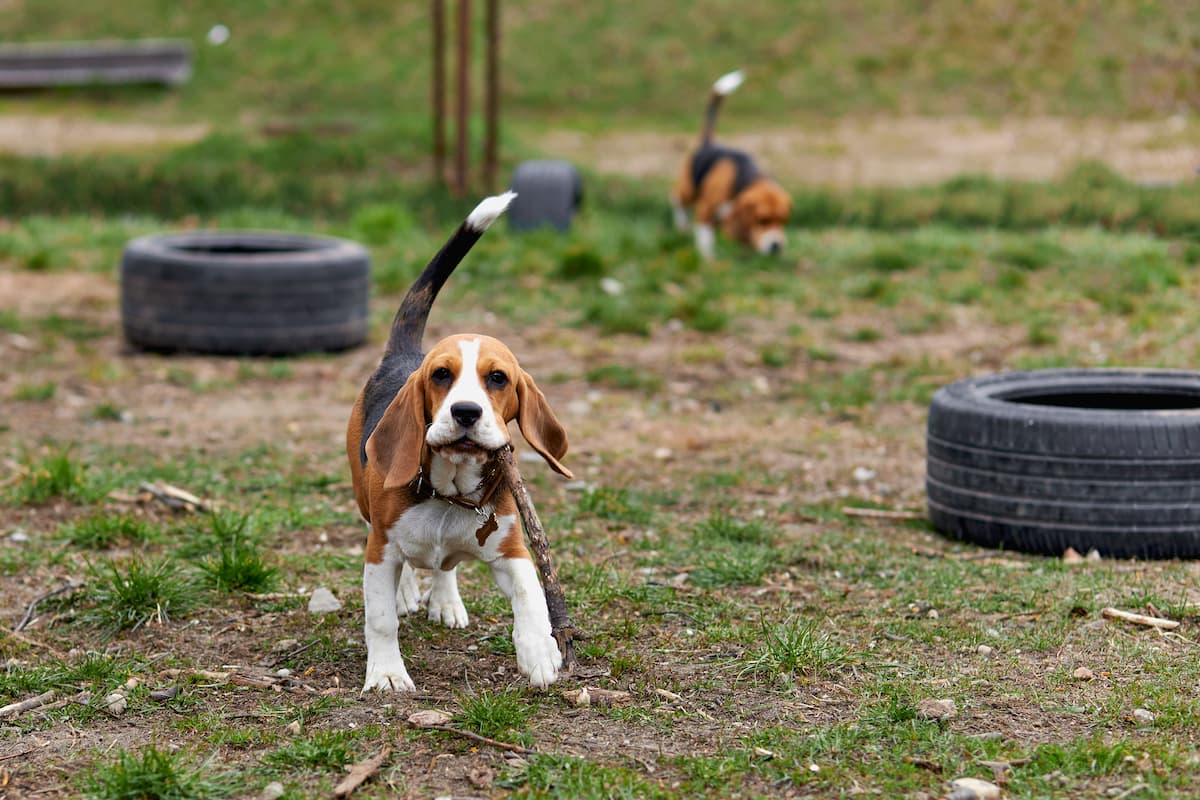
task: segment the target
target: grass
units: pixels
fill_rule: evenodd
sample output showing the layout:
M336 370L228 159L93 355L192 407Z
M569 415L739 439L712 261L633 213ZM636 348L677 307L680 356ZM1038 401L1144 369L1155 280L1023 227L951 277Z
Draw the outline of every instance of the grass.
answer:
M1094 163L1050 181L963 176L931 186L847 189L799 186L786 259L754 259L722 244L719 260L701 264L688 237L669 231L660 184L587 175L585 206L569 234L486 235L440 296L433 327L487 326L527 331L529 354L554 366L538 379L551 398L571 397L569 462L584 490L530 472L582 640L582 670L547 692L530 691L516 671L510 608L484 568L459 569L472 627L451 632L416 615L400 620L400 644L426 703L452 712L462 728L540 751L502 763L487 747L405 725L410 700L357 695L362 673L362 537L335 428L352 401L359 354L268 361L117 357L113 293L50 310L20 304L0 310L12 413L0 421L0 595L16 611L72 575L86 578L85 590L45 602L28 630L0 639L0 699L9 704L46 691L105 693L132 680L125 716L70 705L7 719L0 743L6 754L85 724L98 749L28 753L9 777L15 794L204 797L253 794L278 779L289 797L327 797L346 766L392 743L394 754L361 796L480 794L529 798L941 796L948 777L989 774L978 762L1010 761L1009 797L1194 797L1199 673L1189 649L1197 619L1189 564L1102 561L1069 568L1052 559L978 553L915 522L859 521L841 507L918 507L922 410L937 387L968 372L1053 364L1193 367L1200 355L1195 315L1200 222L1195 183L1141 187ZM368 0L325 26L316 4L266 1L229 11L230 43L204 45L209 12L140 0L97 11L50 0L0 8L9 39L185 35L197 45L195 78L177 89L97 88L5 96L0 112L143 123L205 122L211 131L191 145L49 157L0 156L0 268L22 281L114 287L123 244L134 236L180 226L262 227L349 236L371 247L376 343L408 283L473 202L428 187L427 52L397 40L428 41L424 9ZM905 0L858 7L777 0L743 9L708 0L683 17L662 5L505 4L504 151L509 159L540 155L546 130L694 130L703 86L739 62L751 76L724 131L779 125L779 108L817 117L889 113L1155 116L1193 94L1186 62L1197 22L1164 4L1085 15L1044 3L998 13L946 0L915 14ZM209 516L112 505L107 495L157 479L199 492L225 510ZM1100 620L1100 608L1152 605L1184 623L1178 640ZM219 412L254 402L270 413L296 395L282 442ZM567 708L558 690L586 685L631 692L622 708ZM159 420L188 407L222 422L192 438ZM314 621L298 594L328 585L346 608ZM961 716L941 724L918 717L921 700L954 698ZM235 667L272 688L215 680L203 671ZM56 789L63 771L89 777Z
M195 586L170 559L148 560L136 557L122 562L111 559L90 566L85 599L88 605L83 612L83 619L92 626L111 633L124 630L136 630L147 624L163 624L179 618L196 605L198 598Z
M69 448L50 452L40 457L33 457L26 461L21 478L9 491L10 502L20 505L40 504L56 498L87 499L94 493L87 480L84 466L73 458Z
M149 746L136 755L128 752L120 752L112 761L79 780L85 798L92 800L131 800L138 798L161 800L206 800L226 797L238 784L230 773L217 770L212 762L195 763L185 754L161 750L154 746Z
M466 729L487 737L510 741L523 735L534 713L534 707L525 700L519 691L509 690L494 692L485 690L479 693L460 697L461 710L455 717L455 721Z

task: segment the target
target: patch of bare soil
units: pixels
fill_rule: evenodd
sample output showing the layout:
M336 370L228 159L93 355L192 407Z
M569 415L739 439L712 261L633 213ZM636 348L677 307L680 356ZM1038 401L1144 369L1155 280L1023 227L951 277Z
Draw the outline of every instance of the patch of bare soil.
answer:
M134 151L152 147L176 146L197 141L207 135L210 126L203 124L178 125L107 121L84 117L58 115L0 114L0 152L26 156L55 156L74 153L93 153L115 151Z
M808 409L791 394L813 364L770 369L761 365L760 347L783 334L787 320L747 322L720 339L666 326L645 339L604 338L550 324L518 330L502 319L444 308L430 321L429 341L469 324L504 338L541 383L572 436L568 464L584 482L679 492L705 476L733 472L747 477L743 485L721 488L748 513L770 510L804 560L776 570L763 585L737 591L781 609L848 596L880 625L897 616L895 591L874 589L828 568L843 558L826 534L828 526L788 509L858 495L906 508L922 507L924 409L914 404L887 403L874 419ZM74 796L74 776L106 754L147 745L219 751L221 765L256 770L264 753L300 733L377 726L396 752L364 795L413 798L498 796L495 778L519 770L522 757L452 736L415 734L406 720L416 710L452 707L463 693L520 685L511 655L491 649L510 635L506 617L477 613L466 631L447 631L420 618L400 621L405 653L419 695L359 696L364 660L360 571L351 568L285 576L290 588L328 580L343 609L316 621L297 598L272 605L233 602L191 615L186 623L151 626L109 643L112 652L145 660L142 683L149 690L181 686L181 701L140 704L119 718L96 713L85 725L62 721L18 735L0 735L0 798ZM120 338L116 286L108 275L0 272L2 307L29 319L52 313L89 322L109 332L87 341L0 331L0 454L12 458L47 441L152 450L160 458L228 458L267 443L298 467L321 474L342 470L344 425L352 401L380 355L378 342L348 353L289 361L290 375L270 378L263 363L193 356L162 357L129 351ZM729 752L754 731L777 727L804 733L858 718L866 698L854 684L870 675L808 681L780 690L738 680L743 645L700 645L686 613L648 614L616 598L607 620L575 622L625 627L636 634L641 666L625 673L599 657L554 688L529 731L539 752L590 757L668 786L684 777L676 759ZM1077 736L1091 723L1077 715L1047 711L1009 694L1006 682L979 680L978 700L948 725L952 730L1032 744ZM999 364L1008 336L963 314L937 332L906 337L942 359ZM354 562L363 542L347 484L341 486L347 521L283 538L287 554ZM0 618L9 630L31 601L81 565L68 552L63 560L0 580ZM29 663L67 655L77 644L64 624L0 638L1 651ZM81 509L58 501L38 508L0 506L0 530L44 538ZM963 661L967 655L868 633L853 646L885 665L928 649L930 665ZM616 362L662 379L664 390L652 396L589 385L584 376L589 368ZM847 342L832 334L823 344L854 368L887 362L899 355L894 341ZM632 692L628 714L571 706L557 693L587 685ZM635 581L672 582L674 574L638 573L625 533L596 545L594 555ZM1082 656L1071 646L1057 654L1014 660L1007 680L1037 684L1047 671ZM752 772L746 777L745 796L813 797L809 789ZM924 550L946 551L948 544L931 535L897 525L880 534ZM280 655L315 638L321 641L295 676L279 678ZM162 671L168 664L239 674L241 682L181 678ZM461 579L467 604L494 591L484 570L467 569ZM12 401L20 385L56 383L54 402ZM572 503L560 481L538 484L539 503L551 507ZM100 421L91 412L103 402L126 413L123 421ZM253 734L224 744L203 738L214 728ZM867 467L875 477L865 483L854 478L855 467ZM0 482L15 466L0 461Z
M1057 118L1007 118L991 121L969 118L900 117L836 120L816 126L802 122L792 126L723 134L721 140L754 154L768 172L785 182L846 187L883 185L892 186L934 183L967 174L1038 180L1053 179L1083 160L1100 160L1133 181L1152 183L1190 180L1200 162L1196 124L1181 116L1149 121L1072 120ZM555 129L542 136L538 150L548 156L572 160L603 173L669 181L677 171L679 161L694 144L696 132L608 132L598 134Z

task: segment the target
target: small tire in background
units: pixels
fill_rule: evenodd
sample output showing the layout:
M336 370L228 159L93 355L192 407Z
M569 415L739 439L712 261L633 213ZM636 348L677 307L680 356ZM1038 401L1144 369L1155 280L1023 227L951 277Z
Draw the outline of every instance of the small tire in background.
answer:
M929 514L934 527L950 536L984 546L1060 556L1070 547L1083 554L1095 548L1102 556L1128 558L1191 558L1200 556L1200 373L1168 370L1102 369L1052 369L995 374L962 380L941 388L932 399L927 426L927 493Z
M521 162L514 171L510 187L517 195L507 213L509 223L512 230L530 230L545 226L564 232L570 228L572 221L582 202L582 180L576 168L568 162L543 160Z
M343 239L277 232L199 231L141 237L128 243L123 253L120 275L122 324L126 339L135 347L158 352L180 351L224 355L290 355L306 352L343 350L363 343L368 331L369 257L363 246Z
M128 41L67 42L43 42L0 45L0 88L26 89L59 86L83 86L109 84L154 84L177 85L187 82L192 74L192 47L187 40L147 39Z

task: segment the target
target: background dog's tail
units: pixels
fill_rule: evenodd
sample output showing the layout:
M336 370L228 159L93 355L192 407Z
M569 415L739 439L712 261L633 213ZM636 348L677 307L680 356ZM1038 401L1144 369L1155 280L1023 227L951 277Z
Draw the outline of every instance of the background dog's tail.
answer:
M407 292L395 316L386 348L386 353L409 352L420 352L423 335L429 313L439 291L456 267L488 228L505 211L516 196L514 192L509 191L499 195L489 197L480 202L431 260Z
M735 91L743 83L744 75L740 69L722 76L715 81L712 87L707 105L702 133L701 142L706 143L710 141L714 132L717 115L724 97Z

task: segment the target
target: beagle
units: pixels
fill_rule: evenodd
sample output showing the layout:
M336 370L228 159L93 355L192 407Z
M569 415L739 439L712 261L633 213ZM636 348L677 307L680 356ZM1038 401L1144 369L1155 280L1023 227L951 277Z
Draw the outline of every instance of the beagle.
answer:
M779 254L786 243L784 228L791 211L792 202L788 193L774 181L762 175L752 157L743 151L717 144L712 141L717 115L723 99L741 85L744 77L740 70L720 77L712 86L699 146L684 160L672 190L671 199L676 227L683 232L689 228L686 208L694 207L696 249L705 259L712 259L715 254L714 227L720 222L727 237L751 246L761 254Z
M517 666L535 688L555 682L562 659L552 631L545 599L524 541L514 499L501 488L502 476L493 456L510 443L507 423L515 419L525 439L556 472L571 478L571 472L560 463L567 449L567 435L535 382L505 345L488 335L460 334L443 339L422 356L421 340L432 303L450 273L516 195L510 192L481 201L419 276L399 306L380 365L359 394L348 423L346 446L356 502L369 527L363 577L367 663L363 690L414 691L398 643L398 613L413 613L424 603L429 619L453 628L467 626L468 616L457 587L455 565L469 558L489 563L494 579L511 602ZM414 569L432 570L431 588L422 597Z

